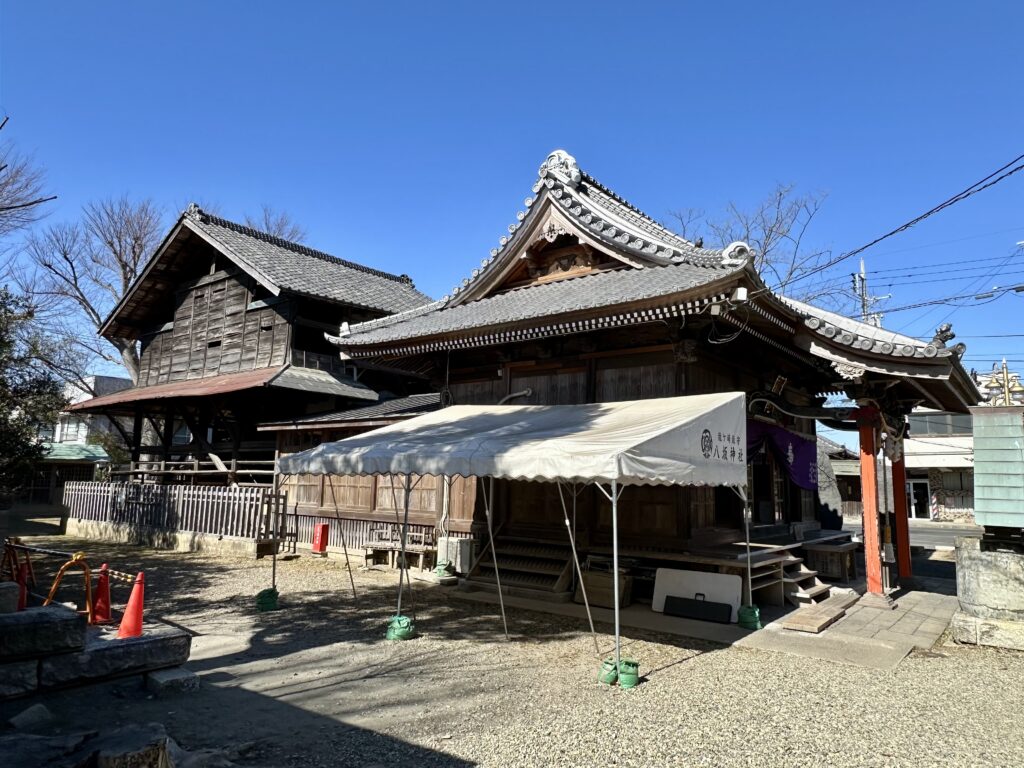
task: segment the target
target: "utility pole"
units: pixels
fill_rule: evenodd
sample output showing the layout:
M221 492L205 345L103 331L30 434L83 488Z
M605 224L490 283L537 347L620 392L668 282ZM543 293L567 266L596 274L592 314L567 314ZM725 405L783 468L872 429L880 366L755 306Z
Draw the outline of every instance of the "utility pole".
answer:
M861 308L861 322L881 328L882 313L872 312L872 308L880 301L891 298L891 295L879 296L871 296L868 291L865 265L863 257L860 261L860 272L851 274L853 293L860 300Z

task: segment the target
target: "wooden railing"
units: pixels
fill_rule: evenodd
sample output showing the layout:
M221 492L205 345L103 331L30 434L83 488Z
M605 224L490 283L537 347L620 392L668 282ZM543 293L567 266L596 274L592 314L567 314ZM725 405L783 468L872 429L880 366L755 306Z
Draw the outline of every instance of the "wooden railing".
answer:
M177 485L156 485L137 483L70 482L65 485L63 501L70 518L136 526L171 532L190 532L253 540L257 539L263 496L273 491L268 487L224 487ZM379 529L397 525L393 523L344 517L344 512L328 516L293 511L286 514L284 524L287 531L295 533L298 544L307 546L312 542L314 525L324 523L329 525L328 546L340 548L343 542L352 551L379 537ZM410 524L409 531L424 541L434 541L434 525ZM452 537L464 537L470 534L452 532Z

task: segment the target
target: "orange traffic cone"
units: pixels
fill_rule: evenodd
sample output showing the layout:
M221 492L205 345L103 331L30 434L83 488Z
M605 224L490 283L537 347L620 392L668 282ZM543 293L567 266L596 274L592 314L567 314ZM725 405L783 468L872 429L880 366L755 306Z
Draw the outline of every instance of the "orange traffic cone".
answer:
M112 619L111 614L109 575L108 564L104 563L99 570L99 575L96 592L93 601L93 623L97 624L106 623L110 623Z
M142 635L144 587L144 572L139 572L137 576L119 627L117 637L121 639L138 637Z

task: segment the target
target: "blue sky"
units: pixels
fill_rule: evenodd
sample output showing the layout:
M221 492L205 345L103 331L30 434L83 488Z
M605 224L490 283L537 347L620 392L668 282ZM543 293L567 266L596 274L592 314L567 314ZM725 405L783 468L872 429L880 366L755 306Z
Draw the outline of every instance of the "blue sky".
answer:
M729 200L750 207L781 181L829 197L808 238L841 253L906 221L1024 152L1023 7L1009 3L600 3L376 3L350 8L327 2L1 3L0 8L0 112L12 118L4 134L46 166L55 194L50 221L72 218L86 200L123 193L154 198L172 218L190 199L216 203L227 218L241 218L266 203L288 211L308 230L308 243L334 254L412 277L430 295L442 296L485 257L515 217L547 152L561 146L576 156L582 167L658 219L684 206L720 211ZM875 280L875 293L893 293L890 307L1024 281L1024 255L1012 256L1017 241L1024 240L1023 172L864 253L868 270L905 268L906 279ZM1024 294L1009 294L992 303L892 313L885 326L922 337L948 318L969 347L966 365L985 369L1004 355L1024 369L1024 337L975 338L987 334L1024 334ZM1010 258L999 275L995 257ZM952 271L981 265L993 270Z

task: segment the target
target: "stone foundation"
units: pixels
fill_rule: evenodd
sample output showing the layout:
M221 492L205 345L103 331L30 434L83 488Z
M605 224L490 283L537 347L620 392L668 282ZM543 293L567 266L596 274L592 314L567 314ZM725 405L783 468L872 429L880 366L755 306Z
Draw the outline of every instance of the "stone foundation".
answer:
M951 628L953 637L957 642L1024 650L1024 554L1018 552L986 550L982 548L982 540L974 537L964 537L956 539L957 569L957 593L961 610L953 617Z
M168 549L176 551L198 551L239 556L255 556L255 544L254 540L191 532L176 532L121 523L115 523L71 518L67 520L66 531L68 536L104 541L141 545L157 549Z

